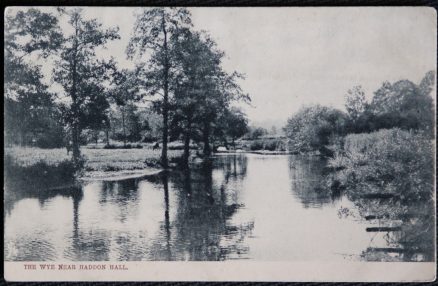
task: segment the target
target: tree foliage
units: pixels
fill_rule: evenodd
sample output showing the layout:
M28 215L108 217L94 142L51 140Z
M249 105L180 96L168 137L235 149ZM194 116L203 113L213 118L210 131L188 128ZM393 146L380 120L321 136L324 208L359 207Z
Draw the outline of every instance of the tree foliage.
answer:
M143 87L147 90L150 95L158 95L162 98L154 103L163 117L162 150L161 162L164 167L168 166L167 149L169 122L169 99L170 95L174 90L174 62L171 53L173 46L179 35L181 29L191 26L191 16L187 9L183 8L153 8L149 9L144 9L138 14L131 39L126 50L128 57L133 58L135 57L141 61L138 67L142 73ZM149 59L144 59L147 50L151 53Z
M69 35L64 35L59 55L54 72L54 78L63 88L67 96L71 101L71 105L64 105L64 111L66 123L70 126L72 133L73 157L76 161L80 156L80 152L79 147L81 130L86 126L93 125L100 122L105 117L104 110L107 106L106 102L103 82L110 80L110 76L109 71L114 70L114 60L107 61L99 60L96 56L96 47L103 46L109 41L119 39L118 28L103 29L101 24L95 19L88 20L84 18L82 10L78 8L74 8L61 11L68 17L68 22L73 29L73 33Z
M301 109L300 111L289 119L285 130L290 141L292 151L303 152L315 150L320 146L327 145L331 136L343 136L349 133L367 133L383 129L399 128L406 130L418 130L432 137L434 128L434 106L431 94L435 80L435 72L429 71L418 85L408 80L401 80L394 83L384 82L380 88L376 90L370 103L366 102L364 90L358 85L348 91L345 105L347 114L326 107L316 106Z
M408 80L403 80L393 83L385 82L375 93L369 107L370 111L373 116L374 126L372 127L376 130L383 128L390 128L397 127L408 130L411 129L417 129L426 130L432 134L433 128L433 100L430 94L434 81L434 73L430 71L418 85Z
M5 107L5 138L8 143L32 144L47 147L53 146L58 147L64 143L59 139L63 136L56 107L53 101L54 95L47 91L48 87L43 81L43 75L40 67L31 61L36 58L45 58L59 48L61 37L57 18L51 14L42 12L37 9L31 8L18 11L14 14L10 9L5 17L4 52L4 85ZM53 140L52 144L41 143L43 137L49 137ZM51 126L54 129L46 129Z
M294 152L306 152L318 150L329 143L330 137L341 135L345 132L346 115L342 111L332 108L317 105L301 108L295 115L288 119L285 129L286 134L289 140L289 149Z
M361 114L365 111L366 107L366 105L365 94L361 86L355 86L347 92L345 107L350 120L354 122L357 121Z

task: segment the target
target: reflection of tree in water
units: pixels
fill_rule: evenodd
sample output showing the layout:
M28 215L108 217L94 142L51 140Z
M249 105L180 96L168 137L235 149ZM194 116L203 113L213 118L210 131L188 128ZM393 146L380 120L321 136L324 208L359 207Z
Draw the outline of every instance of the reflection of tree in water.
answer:
M111 259L109 256L111 248L111 235L108 230L94 229L91 230L81 229L79 218L79 207L80 199L73 200L73 212L74 210L72 245L64 251L64 255L75 261L103 261ZM134 179L117 181L104 181L99 184L99 206L114 205L117 212L112 214L117 219L123 224L129 216L138 211L138 180ZM115 242L122 247L129 244L123 242L123 237L117 237ZM125 251L120 251L123 253L129 253L129 249Z
M362 254L363 259L369 261L434 261L434 255L435 251L434 246L435 241L434 230L435 222L433 201L416 200L411 200L407 201L399 197L392 197L390 198L361 198L354 201L356 206L361 217L377 224L377 227L389 227L393 230L381 230L388 247L368 247Z
M375 185L373 187L369 184L358 184L355 188L346 190L347 197L355 204L359 217L374 224L366 230L382 234L388 247L368 247L361 255L362 259L369 261L434 261L435 246L435 241L434 228L435 224L433 199L430 191L428 197L427 192L416 193L414 189L410 188L396 193L387 193L383 185L379 187Z
M10 214L13 209L14 205L20 200L30 198L37 198L41 207L49 200L57 196L69 197L73 195L78 192L82 192L81 188L76 182L72 181L68 181L66 182L58 182L55 184L45 184L41 182L38 184L11 184L5 183L4 196L4 214ZM38 179L36 178L33 180L38 181Z
M234 180L241 180L246 177L247 171L247 157L244 155L234 155L232 156L217 156L213 162L213 169L219 169L224 170L225 179L225 183L229 182L230 178L234 178Z
M78 206L83 197L83 191L81 187L77 185L73 185L66 187L52 188L48 185L46 189L42 189L41 186L33 188L33 186L23 187L23 186L19 189L10 189L7 198L5 193L5 206L7 205L9 214L13 208L14 204L23 199L32 198L36 198L41 206L43 206L50 200L56 197L63 196L61 197L71 198L73 205L72 204L73 214L73 237L77 236L78 218ZM33 236L28 238L30 241L27 242L27 237L22 237L16 246L17 248L21 250L17 257L14 257L13 260L18 261L38 261L53 260L57 258L54 245L46 239L35 241ZM8 255L5 251L5 257ZM8 203L6 204L6 199Z
M81 194L73 197L73 227L71 241L71 246L67 247L64 252L64 256L74 261L98 261L109 260L110 244L109 238L106 233L99 233L99 230L87 231L81 230L80 222L79 209L80 203L83 197L82 191Z
M215 261L244 256L249 251L242 241L253 230L253 222L237 226L230 225L229 220L241 206L235 201L229 202L227 185L229 181L242 179L246 171L246 158L240 156L236 158L221 158L217 163L206 163L188 170L163 175L162 180L164 185L166 210L164 215L163 234L166 238L165 242L153 246L152 260L202 260ZM177 203L175 217L171 224L169 219L168 186L169 179L177 190ZM218 184L213 180L212 172L215 167L224 169L224 182Z
M116 216L121 222L125 222L128 217L138 212L138 205L137 203L139 194L138 191L138 179L125 179L127 180L113 181L104 181L100 192L99 205L112 204L117 205L117 209L119 212Z
M289 174L291 182L291 189L295 197L299 199L305 208L320 208L327 204L331 203L340 196L336 195L323 189L321 185L323 182L323 172L326 162L319 157L305 156L294 155L289 157L288 164L289 162Z

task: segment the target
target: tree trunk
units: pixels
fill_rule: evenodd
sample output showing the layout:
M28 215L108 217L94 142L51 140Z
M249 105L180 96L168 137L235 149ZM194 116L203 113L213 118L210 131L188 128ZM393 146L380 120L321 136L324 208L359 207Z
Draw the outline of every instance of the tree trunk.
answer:
M190 141L191 125L191 121L189 120L187 124L187 128L185 132L184 141L184 152L183 156L184 164L188 165L190 153Z
M106 145L109 146L110 145L109 140L109 129L107 126L106 130L105 134L106 132Z
M123 135L123 139L124 147L126 147L126 135L125 120L125 114L124 105L122 108L122 119Z
M204 122L203 133L203 140L204 144L203 153L205 156L209 156L211 153L209 138L210 134L210 123L208 122Z
M73 158L74 162L78 162L80 158L80 151L79 144L80 146L79 137L79 128L75 122L72 127L72 148Z
M26 142L25 137L26 132L22 129L20 130L20 134L19 138L20 136L19 142L20 140L20 144L23 148L25 145L25 140Z
M163 86L163 102L162 111L163 117L162 148L161 163L164 168L168 167L167 147L168 141L168 105L169 97L168 99L169 71L168 46L167 45L167 33L164 16L163 12L162 21L162 28L164 36L164 44L163 42L164 53Z
M75 32L76 36L73 48L74 48L73 55L72 79L72 90L71 88L72 106L73 119L72 128L72 144L73 162L78 163L80 156L80 149L79 144L80 146L79 138L80 134L79 125L79 105L76 92L77 78L76 68L77 62L77 45L78 47L77 39L78 33L77 20L75 26Z

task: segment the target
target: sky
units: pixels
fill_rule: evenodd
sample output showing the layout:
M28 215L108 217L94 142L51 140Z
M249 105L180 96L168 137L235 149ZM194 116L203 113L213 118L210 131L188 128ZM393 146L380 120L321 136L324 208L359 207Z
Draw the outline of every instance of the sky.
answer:
M361 8L357 7L343 8L253 8L190 8L194 29L207 31L226 54L223 64L225 69L230 72L235 70L246 75L246 79L241 82L242 89L252 97L252 106L241 105L252 123L270 122L274 125L282 124L303 105L320 104L343 109L345 95L349 89L356 85L362 85L368 99L372 97L375 90L385 81L394 82L405 78L418 83L428 70L436 70L436 14L433 8L387 7ZM135 20L134 12L140 8L84 8L86 16L96 18L106 27L119 26L121 39L109 43L106 50L102 52L103 56L113 56L119 63L121 67L132 67L133 63L126 59L125 49L129 40Z

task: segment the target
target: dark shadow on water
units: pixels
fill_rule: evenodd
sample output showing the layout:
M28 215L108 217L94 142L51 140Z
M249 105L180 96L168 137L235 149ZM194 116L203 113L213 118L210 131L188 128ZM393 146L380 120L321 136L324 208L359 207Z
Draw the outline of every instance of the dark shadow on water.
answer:
M363 260L370 261L404 261L408 262L415 261L435 261L435 234L434 229L435 225L434 208L433 201L420 199L418 200L410 199L407 201L396 197L388 199L376 198L371 199L367 198L356 198L354 202L359 212L360 216L374 222L378 222L378 225L385 226L392 225L397 227L392 231L381 231L388 245L386 248L379 248L371 247L363 251L361 256Z
M324 181L324 169L327 161L316 156L291 155L288 160L289 170L289 175L291 182L291 190L294 196L297 197L305 208L322 208L325 204L330 204L341 198L341 192L334 193L327 190L323 187Z
M161 237L165 237L166 244L157 244L152 247L153 251L150 258L154 260L174 260L215 261L224 260L233 256L244 255L249 250L242 242L244 237L249 235L254 225L250 222L239 226L234 226L229 223L229 219L236 213L241 206L237 203L227 202L227 182L240 176L244 176L246 160L242 157L229 160L221 160L212 164L204 164L198 168L189 169L162 174L162 180L164 187L165 213ZM171 223L169 218L168 187L169 182L171 184L177 197L177 203L174 207L175 215ZM214 182L212 175L213 169L225 167L224 182Z

